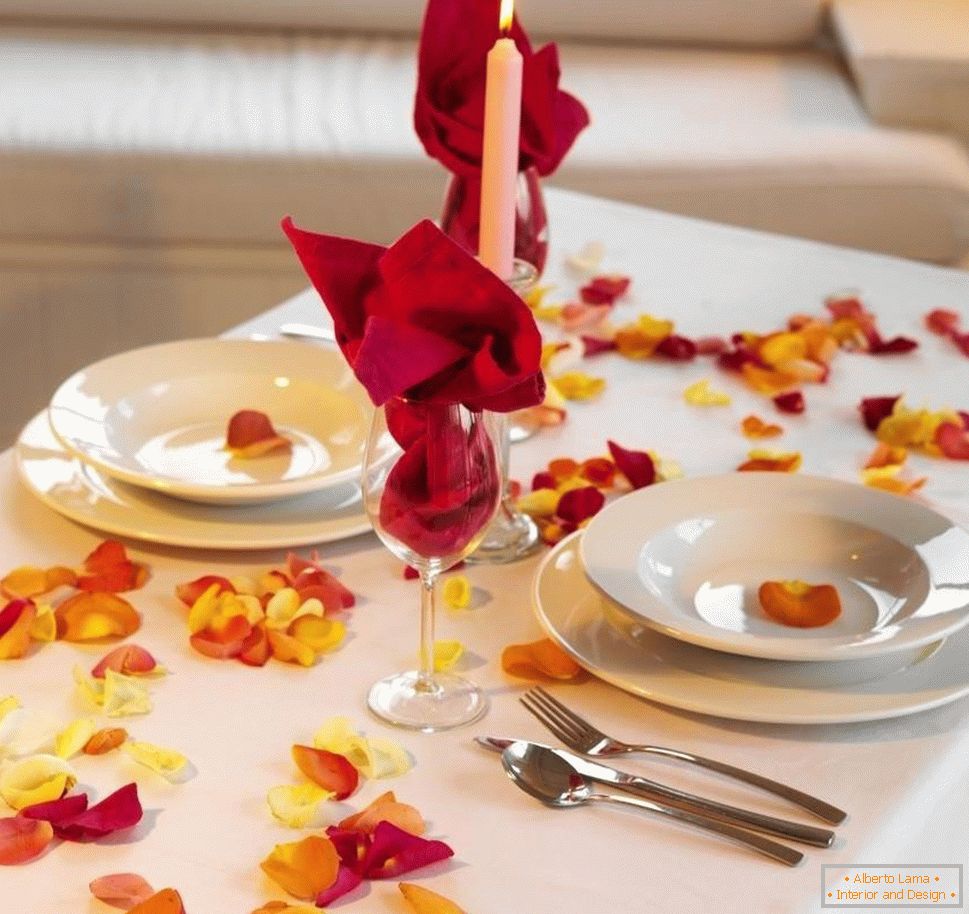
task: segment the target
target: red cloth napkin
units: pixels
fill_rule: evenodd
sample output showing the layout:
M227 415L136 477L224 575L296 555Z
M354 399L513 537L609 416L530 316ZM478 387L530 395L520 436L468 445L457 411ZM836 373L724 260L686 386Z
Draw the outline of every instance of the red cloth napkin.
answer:
M499 36L499 0L429 0L422 29L414 119L416 130L428 154L456 173L476 174L481 168L487 54ZM534 53L526 33L516 18L510 32L523 56L523 89L519 171L534 166L542 176L554 172L582 129L590 123L587 111L577 99L558 88L560 73L556 44L549 44Z
M470 409L506 412L541 403L545 385L540 369L541 337L530 310L515 292L427 220L418 223L389 248L298 229L288 217L281 223L305 270L333 318L338 343L353 370L377 406L396 396L436 404L463 404Z

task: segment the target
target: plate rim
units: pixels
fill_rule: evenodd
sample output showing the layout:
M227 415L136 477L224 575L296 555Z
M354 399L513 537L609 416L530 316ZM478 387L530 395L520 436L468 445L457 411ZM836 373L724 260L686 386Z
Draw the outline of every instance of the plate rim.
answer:
M623 603L605 589L587 570L584 536L580 550L586 579L602 596L615 604L618 611L627 617L651 628L663 635L708 649L748 657L796 662L844 662L886 655L895 652L924 646L954 634L969 624L969 601L962 609L962 617L955 619L941 629L906 638L898 636L860 644L845 644L838 646L836 655L823 652L832 648L820 645L810 648L811 642L806 639L794 647L786 647L764 640L759 642L754 634L740 633L744 640L741 645L731 643L723 638L683 629L650 617ZM770 480L773 485L778 480L804 482L863 491L867 497L885 504L897 504L898 496L865 487L857 483L811 474L781 474L765 471L744 473L714 474L677 479L663 483L663 487L682 486L701 480L712 485L718 481L761 478ZM917 502L904 502L911 507L916 507L961 532L969 540L969 531L934 508ZM622 499L616 499L592 519L587 529L591 529ZM626 497L652 491L653 486L627 493ZM710 632L718 631L710 625Z
M629 683L623 677L591 664L553 627L542 607L540 588L543 577L550 565L574 540L583 538L585 531L580 529L562 539L542 559L533 577L531 595L533 614L546 634L584 669L597 678L628 693L666 707L721 719L753 723L798 726L818 726L869 722L899 718L945 706L969 695L969 676L962 687L928 700L903 704L893 701L880 711L833 712L813 715L767 714L742 709L729 712L714 710L703 701L684 699L664 693L660 695ZM926 659L924 663L932 663L947 648L947 639L933 657ZM882 678L905 675L912 668L908 667ZM595 588L592 588L600 598L612 601ZM574 550L581 563L581 548ZM765 688L760 684L751 684L751 688ZM957 649L959 645L949 645L949 651ZM683 674L687 676L696 675L684 669ZM583 573L583 579L592 586Z
M270 345L305 351L308 344L286 339L257 339L226 337L194 337L187 339L150 344L107 356L77 370L61 381L55 389L46 408L48 423L59 444L74 457L97 469L103 474L127 484L198 503L223 504L253 504L298 496L340 485L358 476L362 468L362 456L360 464L335 473L313 474L286 481L267 483L249 483L227 486L201 484L172 477L154 476L133 471L79 449L56 427L55 412L67 408L56 403L58 395L80 374L116 360L167 348L203 344L235 348ZM352 370L335 350L316 347L324 357L337 357L352 375ZM364 408L369 403L364 395L361 399Z

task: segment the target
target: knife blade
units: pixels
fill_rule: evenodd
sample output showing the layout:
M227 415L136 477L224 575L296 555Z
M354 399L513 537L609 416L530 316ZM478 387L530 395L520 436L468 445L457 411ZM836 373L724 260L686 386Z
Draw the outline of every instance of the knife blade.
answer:
M778 835L820 847L828 847L834 842L834 831L761 814L725 804L667 786L643 777L596 762L567 750L528 741L491 737L475 737L477 743L485 748L498 753L517 742L543 747L554 752L573 766L578 773L589 780L654 800L670 801L684 808L703 812L730 822L770 834Z

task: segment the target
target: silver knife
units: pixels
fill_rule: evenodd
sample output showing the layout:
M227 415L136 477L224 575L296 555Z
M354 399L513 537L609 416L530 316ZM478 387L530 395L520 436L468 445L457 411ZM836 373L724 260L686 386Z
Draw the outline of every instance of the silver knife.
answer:
M612 786L629 793L653 799L661 798L687 809L704 812L717 818L769 834L783 837L820 847L830 847L835 836L833 831L778 818L731 806L658 783L649 779L613 768L560 748L544 746L567 761L583 776L595 782ZM499 753L514 743L528 741L488 737L475 737L480 746Z

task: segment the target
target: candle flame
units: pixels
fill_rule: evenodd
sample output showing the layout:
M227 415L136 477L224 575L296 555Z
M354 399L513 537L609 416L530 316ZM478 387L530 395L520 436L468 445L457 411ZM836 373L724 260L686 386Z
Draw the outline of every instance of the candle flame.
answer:
M499 22L501 31L506 34L510 31L513 23L514 11L514 0L501 0L500 9Z

